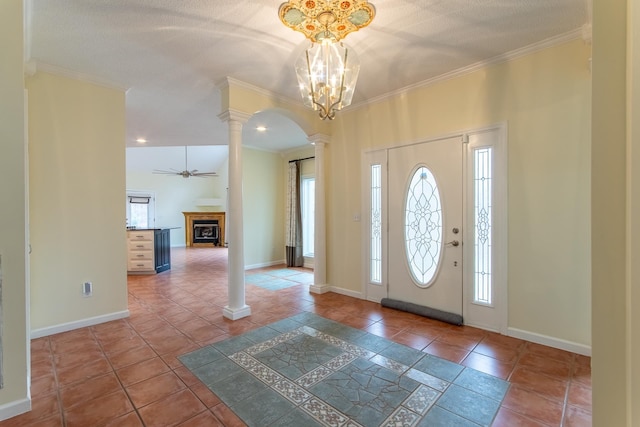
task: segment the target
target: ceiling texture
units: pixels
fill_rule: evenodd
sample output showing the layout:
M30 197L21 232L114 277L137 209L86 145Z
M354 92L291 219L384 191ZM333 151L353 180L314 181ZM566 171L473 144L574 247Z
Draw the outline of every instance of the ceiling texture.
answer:
M126 90L127 147L141 146L135 140L142 137L148 140L145 146L227 145L228 125L219 120L220 98L216 85L227 76L301 103L294 68L296 57L311 44L302 35L284 26L278 18L279 0L27 0L26 59L37 70L57 72ZM369 26L346 37L345 43L355 50L361 61L360 73L351 109L397 92L428 83L438 78L502 59L533 46L581 37L590 27L590 0L371 0L377 14ZM243 127L243 144L261 149L283 151L309 144L304 133L290 120L276 113L259 112ZM256 132L258 124L267 127L266 132Z

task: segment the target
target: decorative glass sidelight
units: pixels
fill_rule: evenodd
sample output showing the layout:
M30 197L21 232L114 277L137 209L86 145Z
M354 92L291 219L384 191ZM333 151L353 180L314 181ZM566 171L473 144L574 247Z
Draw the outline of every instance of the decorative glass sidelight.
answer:
M426 166L421 166L416 169L411 178L407 191L405 211L405 246L409 269L414 280L419 287L428 287L434 279L440 262L442 251L442 234L443 221L441 200L438 187L434 176Z
M371 205L370 220L371 228L370 233L371 237L370 246L370 282L374 284L382 284L382 184L381 180L382 176L381 164L371 165Z
M492 305L492 182L492 148L484 147L473 151L474 219L474 303Z

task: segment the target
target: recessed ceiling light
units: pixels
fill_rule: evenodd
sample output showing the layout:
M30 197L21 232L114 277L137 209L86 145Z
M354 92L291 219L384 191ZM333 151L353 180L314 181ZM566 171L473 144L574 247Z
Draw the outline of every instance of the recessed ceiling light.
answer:
M135 142L141 143L145 143L148 141L144 138L139 138L135 140L137 141Z
M257 131L262 132L266 131L267 128L264 126L257 126L256 129Z

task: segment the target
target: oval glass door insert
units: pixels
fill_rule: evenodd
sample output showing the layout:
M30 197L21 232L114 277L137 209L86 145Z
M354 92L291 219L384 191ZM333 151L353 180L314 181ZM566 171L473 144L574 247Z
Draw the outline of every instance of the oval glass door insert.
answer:
M406 255L410 272L417 285L421 287L427 287L431 285L435 278L440 261L442 250L442 213L441 200L438 187L434 176L426 166L419 166L412 175L407 190L405 212L405 241Z

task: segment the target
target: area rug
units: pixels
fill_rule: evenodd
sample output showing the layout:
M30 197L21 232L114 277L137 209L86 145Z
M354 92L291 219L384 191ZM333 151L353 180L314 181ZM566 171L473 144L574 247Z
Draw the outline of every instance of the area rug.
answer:
M293 269L284 268L265 271L260 273L247 273L245 276L245 280L247 284L251 284L266 289L275 291L298 285L302 283L313 283L313 273L303 272Z
M367 427L390 426L490 426L509 387L508 382L475 370L310 313L303 313L180 356L180 361L205 384L249 426L356 426Z

